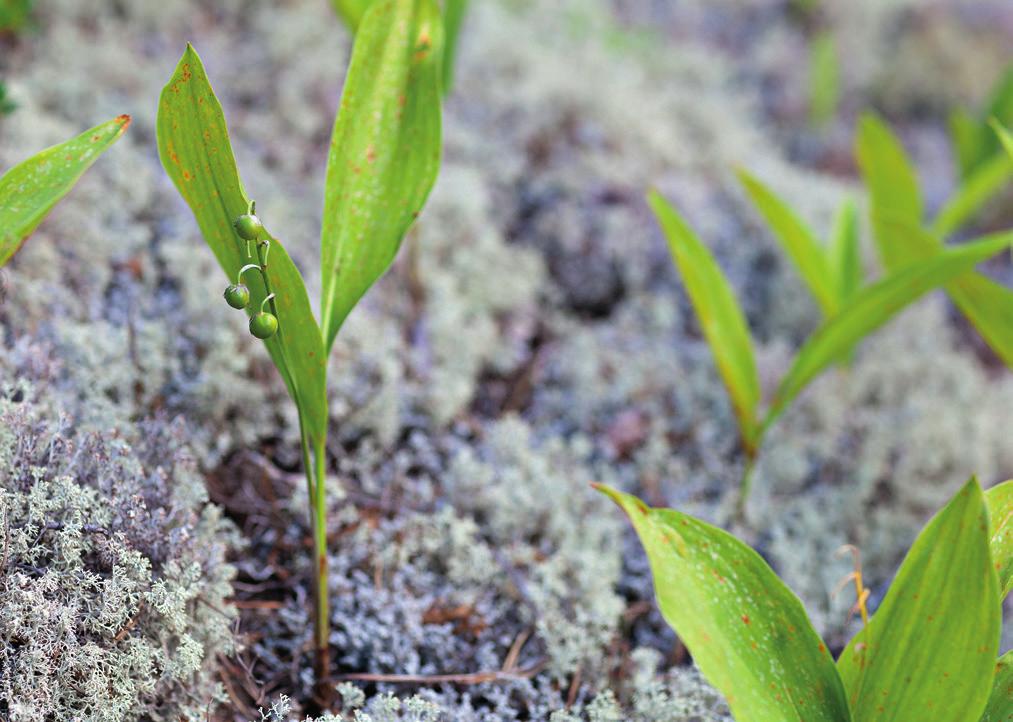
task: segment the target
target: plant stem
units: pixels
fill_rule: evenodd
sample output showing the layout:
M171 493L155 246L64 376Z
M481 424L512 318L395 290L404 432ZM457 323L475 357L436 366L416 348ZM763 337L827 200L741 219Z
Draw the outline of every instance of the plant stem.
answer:
M311 498L314 516L313 524L314 546L316 569L316 668L318 685L324 684L329 676L329 635L330 629L327 543L326 468L326 444L324 440L315 444L314 453L315 494ZM308 477L311 472L307 469Z
M735 516L737 521L741 523L745 523L746 515L745 507L751 490L752 477L756 461L756 453L747 448L746 459L740 484L739 494L736 503Z

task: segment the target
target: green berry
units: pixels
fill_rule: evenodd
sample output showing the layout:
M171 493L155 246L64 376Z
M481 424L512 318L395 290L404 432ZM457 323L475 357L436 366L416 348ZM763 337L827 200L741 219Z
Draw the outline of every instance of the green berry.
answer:
M258 240L264 229L262 223L256 215L250 214L245 214L238 217L234 222L234 226L237 233L243 240L250 241Z
M260 311L250 318L249 329L252 335L261 339L266 339L272 336L277 332L278 326L278 319L272 314L264 311Z
M250 300L250 292L245 284L234 284L227 287L224 293L224 298L230 306L236 309L242 309L246 308Z

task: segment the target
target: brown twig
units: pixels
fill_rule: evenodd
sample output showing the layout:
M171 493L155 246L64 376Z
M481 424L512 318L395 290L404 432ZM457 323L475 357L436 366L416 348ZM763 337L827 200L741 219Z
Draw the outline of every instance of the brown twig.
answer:
M420 675L356 673L336 675L332 679L343 681L357 681L402 684L450 684L473 685L497 681L508 681L528 679L538 673L547 663L543 660L529 668L515 671L507 671L499 670L460 674Z

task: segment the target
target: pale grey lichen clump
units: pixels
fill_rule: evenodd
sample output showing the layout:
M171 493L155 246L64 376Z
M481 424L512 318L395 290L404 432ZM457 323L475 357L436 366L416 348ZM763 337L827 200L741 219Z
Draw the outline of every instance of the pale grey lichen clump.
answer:
M348 319L330 362L333 639L337 672L422 675L494 672L513 661L505 678L473 684L342 683L343 711L318 722L551 720L561 722L728 720L722 700L677 653L677 639L653 608L650 570L623 517L588 486L603 481L715 521L723 521L743 466L733 414L642 193L653 184L678 203L729 274L755 331L764 386L771 390L801 339L820 321L817 309L740 191L730 169L741 163L775 186L823 237L852 181L794 165L777 143L779 119L758 81L785 78L785 93L799 92L801 29L774 7L739 16L728 3L489 2L472 3L454 91L446 103L444 164L430 203L394 267ZM25 645L0 642L6 696L42 710L79 710L84 719L199 718L216 695L217 656L237 644L269 687L245 712L279 722L305 717L310 688L308 587L282 596L280 609L242 615L247 637L230 634L226 550L234 538L206 499L205 484L272 478L271 519L244 529L249 550L233 559L244 579L255 582L278 545L293 578L308 579L305 490L299 475L297 418L264 352L219 297L226 282L153 153L154 99L189 39L199 48L224 103L245 185L314 288L325 149L349 42L326 2L304 1L251 9L241 1L125 4L112 14L102 0L54 0L40 7L40 29L0 59L20 109L0 121L0 165L72 134L85 124L130 111L136 123L4 270L8 292L0 311L4 514L58 522L63 527L12 534L12 571L3 581L0 614L20 614L19 630L41 628ZM1011 474L1013 450L1002 433L1013 393L1008 375L997 379L963 345L938 293L885 328L860 349L853 367L829 373L772 429L758 466L747 534L799 594L834 647L847 638L849 597L829 595L851 564L833 553L845 541L860 544L876 602L919 526L970 473L989 484ZM88 711L89 689L33 683L27 664L52 677L49 650L63 643L65 664L93 661L81 674L106 675L116 692L97 713ZM851 59L867 57L855 13L830 19ZM846 87L860 100L884 87L864 64ZM876 9L884 27L903 27L902 10Z
M207 500L201 477L184 440L183 426L156 419L139 423L131 440L115 431L78 431L73 418L40 401L51 378L34 376L27 363L16 370L20 381L0 383L0 661L0 717L16 722L75 719L113 722L197 718L224 695L217 681L217 656L233 652L235 614L225 602L231 591L232 568L224 561L228 548L236 542L234 529ZM41 348L30 349L29 363L40 362Z

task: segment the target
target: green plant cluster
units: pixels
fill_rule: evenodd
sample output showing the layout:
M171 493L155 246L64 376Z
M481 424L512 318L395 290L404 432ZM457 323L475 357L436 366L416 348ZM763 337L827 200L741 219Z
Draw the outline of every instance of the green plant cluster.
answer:
M752 339L741 307L714 257L677 212L660 194L653 192L647 198L663 230L735 409L747 462L741 485L742 504L750 492L751 469L768 428L817 376L836 363L847 362L859 342L929 290L942 286L1004 363L1013 368L1013 292L972 269L1013 244L1013 233L991 234L947 249L942 238L968 220L1002 186L996 183L961 187L928 229L924 227L922 203L916 175L899 143L883 122L870 115L860 121L856 153L869 189L872 223L876 245L887 274L877 282L867 286L863 277L856 208L848 201L841 206L830 241L824 244L770 188L744 170L738 173L743 186L798 271L823 313L824 323L806 340L778 387L765 412L761 413L761 388ZM1001 154L1003 184L1008 179L1011 159Z

